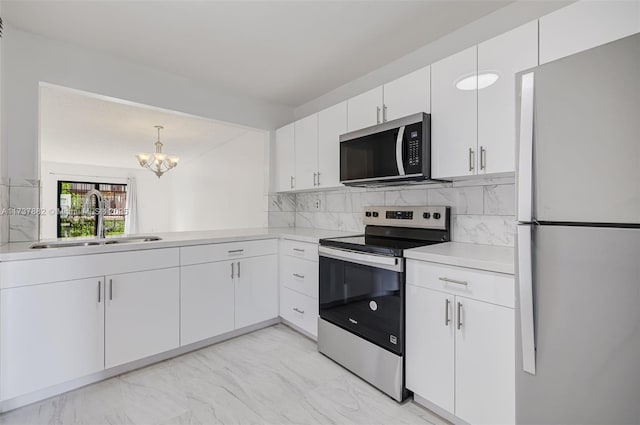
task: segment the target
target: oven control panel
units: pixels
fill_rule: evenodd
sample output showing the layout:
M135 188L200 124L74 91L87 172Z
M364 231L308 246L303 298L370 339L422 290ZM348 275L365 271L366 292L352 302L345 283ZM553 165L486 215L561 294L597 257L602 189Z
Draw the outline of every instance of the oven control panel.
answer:
M443 206L403 206L399 207L387 206L368 206L364 208L364 225L371 225L405 227L411 227L441 229L446 229L449 224L449 207Z

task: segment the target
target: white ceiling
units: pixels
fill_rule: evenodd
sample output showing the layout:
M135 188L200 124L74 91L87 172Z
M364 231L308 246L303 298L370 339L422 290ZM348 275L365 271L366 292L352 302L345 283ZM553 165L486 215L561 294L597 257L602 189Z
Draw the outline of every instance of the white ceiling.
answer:
M22 29L101 51L245 95L285 105L298 106L398 58L511 2L511 0L487 1L483 0L361 1L202 1L179 0L97 1L42 1L4 0L3 16L9 24Z
M139 152L154 152L157 135L154 125L161 125L165 127L161 132L161 140L164 144L163 152L180 156L182 166L199 155L227 142L231 142L247 132L259 131L224 123L126 103L121 103L82 94L66 89L44 86L40 90L41 120L41 161L47 161L139 169L135 154Z

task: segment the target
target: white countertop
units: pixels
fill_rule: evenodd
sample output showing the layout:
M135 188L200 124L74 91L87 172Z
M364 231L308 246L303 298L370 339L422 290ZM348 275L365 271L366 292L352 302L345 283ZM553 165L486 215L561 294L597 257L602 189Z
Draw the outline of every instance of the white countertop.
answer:
M509 274L514 274L514 249L510 247L495 246L454 242L448 242L411 249L403 251L405 258L444 264Z
M194 245L277 238L291 239L306 242L316 243L322 238L354 235L358 233L320 229L304 228L251 228L249 229L231 229L191 232L176 232L147 234L151 236L158 236L163 239L157 241L74 247L37 249L28 248L35 242L26 242L10 243L0 246L0 262L9 261L70 256L92 254L176 247ZM87 238L78 238L82 240L91 240Z

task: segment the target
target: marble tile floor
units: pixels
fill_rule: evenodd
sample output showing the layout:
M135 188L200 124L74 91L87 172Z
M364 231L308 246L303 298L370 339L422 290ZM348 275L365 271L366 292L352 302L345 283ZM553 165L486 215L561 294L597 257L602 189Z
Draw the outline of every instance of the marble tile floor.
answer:
M0 424L239 424L421 424L444 425L443 420L412 402L399 404L365 382L317 352L315 343L284 325L276 325L150 366L0 415Z

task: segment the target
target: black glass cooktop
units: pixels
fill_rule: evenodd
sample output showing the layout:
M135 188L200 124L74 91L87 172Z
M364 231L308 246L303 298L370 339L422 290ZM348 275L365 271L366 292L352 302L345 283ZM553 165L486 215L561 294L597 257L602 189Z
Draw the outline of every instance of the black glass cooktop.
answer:
M399 257L403 255L403 250L423 246L429 245L441 242L442 241L430 241L410 239L404 239L383 237L370 235L358 235L360 236L329 238L320 240L320 245L325 246L351 250Z

